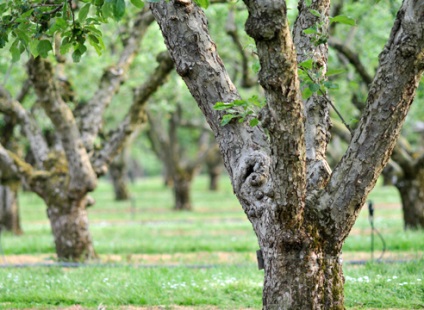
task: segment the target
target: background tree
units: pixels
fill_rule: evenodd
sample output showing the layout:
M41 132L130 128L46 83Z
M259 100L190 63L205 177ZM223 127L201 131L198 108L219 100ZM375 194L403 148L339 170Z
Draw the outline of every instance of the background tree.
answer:
M28 74L37 98L37 102L49 119L60 140L60 149L51 149L41 133L41 129L34 116L17 101L8 96L0 101L0 112L17 118L27 139L36 162L34 167L25 162L15 153L0 146L0 164L3 182L20 178L45 201L55 241L58 258L65 260L79 260L96 256L88 228L86 205L94 202L86 195L96 187L97 177L105 173L110 162L126 143L132 132L136 130L144 120L144 105L149 97L165 80L173 65L166 53L158 56L159 64L143 84L135 89L131 106L124 120L111 132L107 134L107 140L102 145L95 145L96 139L102 127L102 117L106 108L125 80L130 65L138 51L141 40L153 19L149 11L139 13L132 24L133 26L115 65L106 69L93 96L85 105L79 106L73 112L62 94L54 73L54 66L51 61L39 57L31 58L28 63Z
M183 110L188 104L187 100L184 105L179 102L175 103L175 109L164 113L152 112L148 112L149 128L148 135L157 156L164 164L167 174L171 178L174 195L174 210L193 210L190 193L193 179L199 172L210 150L210 132L202 123L198 124L187 120L187 115L193 115L187 107L185 112Z
M230 103L232 109L241 99L222 62L207 30L207 19L201 10L189 0L175 0L151 5L155 17L160 26L177 71L186 83L216 136L236 194L256 233L264 260L265 276L263 299L264 309L343 309L343 280L340 256L342 244L352 227L361 208L390 156L421 77L423 66L422 52L424 46L422 16L424 7L420 2L405 0L400 9L389 39L379 58L379 66L371 87L365 109L345 154L332 172L326 161L326 149L329 138L329 100L323 89L327 65L327 51L326 38L328 31L330 2L326 1L299 1L299 13L291 33L288 23L286 1L244 1L250 13L246 23L246 31L255 41L260 64L259 81L265 92L266 105L260 113L260 125L252 128L245 122L235 121L242 111L230 111L232 119L226 126L219 126L225 113L212 109L217 102ZM297 66L303 69L303 78L309 90L303 94L310 98L302 102Z
M421 142L411 130L403 130L395 148L388 166L384 169L383 174L387 184L393 184L398 190L401 198L405 229L420 229L424 228L424 167L422 166L424 162ZM359 43L362 47L364 43L354 39L361 34L355 29L350 30L347 36L345 29L340 29L340 36L345 38L344 41L333 39L329 41L329 45L336 51L339 61L336 65L340 66L353 67L352 73L356 73L351 76L347 75L347 81L350 81L351 86L357 83L354 87L345 87L346 81L341 83L343 95L345 98L347 93L351 94L353 106L361 112L365 107L364 101L372 83L373 77L369 72L369 68L373 68L373 63L367 54L368 48L359 48ZM375 20L366 5L357 3L346 3L340 2L337 8L341 13L345 10L356 16L358 22L369 23L374 23L373 27L376 27ZM341 124L335 121L334 132L337 133L347 141L351 139ZM415 108L416 115L409 117L407 124L414 124L422 114ZM383 14L388 18L394 17L393 8L385 6L385 11L378 13ZM351 106L348 111L352 115L359 115L360 112L353 110ZM419 101L422 92L419 90L418 95ZM338 29L334 29L336 35Z

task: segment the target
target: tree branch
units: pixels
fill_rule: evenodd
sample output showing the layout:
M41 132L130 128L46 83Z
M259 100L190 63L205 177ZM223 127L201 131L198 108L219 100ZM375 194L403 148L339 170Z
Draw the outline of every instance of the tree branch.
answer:
M321 188L327 184L331 171L326 159L326 152L328 143L330 139L330 128L331 124L330 115L328 104L333 105L331 101L324 93L314 93L311 97L304 101L305 107L305 142L306 146L307 180L308 193L312 190ZM324 22L320 35L325 36L329 30L329 22L330 0L313 1L311 5L307 5L305 1L301 0L298 5L299 13L293 29L293 39L296 46L298 64L310 59L313 59L313 67L312 71L316 74L321 74L319 78L324 79L326 74L328 58L328 48L326 43L317 44L314 35L307 35L303 31L314 26L318 23ZM311 13L312 9L320 13L322 17L317 17ZM304 71L309 75L308 69Z
M10 115L16 118L22 127L23 131L29 142L32 154L34 155L38 168L43 168L43 163L47 158L49 150L46 142L42 134L40 129L33 118L22 106L18 101L12 99L6 90L2 89L0 92L0 112Z
M140 43L142 39L147 31L148 27L154 20L153 15L148 11L142 11L135 20L129 37L125 42L124 48L117 63L113 66L107 68L103 74L98 89L86 105L81 109L80 126L83 143L88 151L92 150L93 144L96 137L103 124L102 120L104 111L111 101L113 97L119 90L121 85L127 78L126 74L133 60L139 49Z
M424 14L424 4L412 0L405 0L398 14L389 40L380 56L380 64L370 90L365 111L346 152L340 163L335 169L325 190L319 199L319 205L333 224L327 223L323 230L341 246L365 201L368 194L374 186L382 170L387 163L398 138L400 130L413 99L424 68L423 54L424 46L424 22L421 18ZM369 171L375 171L371 175ZM337 236L334 231L338 231Z
M369 74L367 70L362 63L360 59L358 54L357 54L344 44L334 39L330 39L329 41L329 45L341 54L346 57L351 64L352 65L368 87L372 82L373 81L373 77Z
M171 59L168 53L160 53L157 58L159 64L155 70L150 76L148 80L140 87L134 91L134 96L132 105L125 118L118 128L109 134L109 137L106 143L102 149L94 154L91 161L95 170L98 175L102 174L106 171L106 167L111 161L120 151L125 144L127 140L136 129L146 122L145 105L150 96L165 82L167 77L174 67Z
M28 65L30 78L34 87L37 96L46 113L51 120L60 137L67 159L70 177L69 190L70 194L79 196L84 195L95 188L96 182L96 177L90 163L89 158L82 142L80 136L73 114L62 98L53 77L52 67L50 63L38 57L29 61Z
M234 10L230 10L228 15L227 20L225 27L226 33L230 36L237 48L241 56L242 60L242 76L241 87L245 88L249 88L257 84L257 80L252 78L251 77L249 71L249 66L248 55L241 42L238 34L237 27L235 23Z

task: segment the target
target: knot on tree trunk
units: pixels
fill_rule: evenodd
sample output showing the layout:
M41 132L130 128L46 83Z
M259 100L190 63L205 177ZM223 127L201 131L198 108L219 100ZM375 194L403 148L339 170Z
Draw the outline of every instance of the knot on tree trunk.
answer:
M278 1L273 0L253 1L248 1L244 0L249 9L249 16L246 22L245 27L247 34L256 40L273 40L286 22L286 12L287 10L285 1L277 0Z

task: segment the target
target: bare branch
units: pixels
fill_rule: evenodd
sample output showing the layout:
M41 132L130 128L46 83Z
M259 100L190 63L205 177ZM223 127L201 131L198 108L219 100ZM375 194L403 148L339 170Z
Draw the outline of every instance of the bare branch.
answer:
M89 158L82 142L80 136L73 114L62 98L59 90L53 78L52 67L50 63L38 57L29 61L29 75L33 85L39 101L54 125L60 137L67 159L70 177L69 192L73 195L81 195L93 190L96 184L96 177L90 163Z
M348 60L352 65L363 80L368 87L372 83L373 79L371 75L370 75L365 67L362 63L360 59L358 54L357 54L344 44L334 39L330 39L329 41L329 45L348 59Z
M106 69L100 81L99 87L93 96L85 106L81 109L80 126L82 139L87 150L91 151L95 139L99 131L102 127L102 120L104 112L114 96L119 90L121 85L127 78L126 74L136 54L139 49L140 43L146 32L149 26L154 20L153 16L150 11L142 11L135 20L129 37L125 42L124 48L117 63L113 66Z
M136 129L146 122L145 105L150 96L165 82L167 77L173 68L173 63L168 53L161 53L157 58L159 64L155 70L150 76L148 80L140 87L135 90L134 95L133 103L125 118L118 128L111 133L110 134L108 140L102 149L96 153L92 158L92 164L97 174L102 174L106 171L106 167L111 161L120 151L125 144L127 140Z
M30 144L30 147L33 154L37 163L38 168L43 168L43 162L47 159L47 155L49 151L47 144L42 134L40 129L33 118L31 114L26 111L18 101L14 100L8 95L4 95L6 91L4 90L0 92L0 112L10 115L16 118L21 125L25 135L27 137Z
M237 29L237 26L235 22L234 10L229 10L229 15L228 13L227 21L225 26L226 32L231 38L236 46L241 56L242 60L242 76L241 87L245 88L249 88L257 84L257 80L252 78L250 75L249 66L249 58L247 53L241 42Z
M391 35L383 51L380 55L380 64L370 90L365 111L352 139L346 153L334 171L324 193L320 198L320 204L327 216L335 221L336 225L327 225L324 229L337 242L342 242L347 235L354 221L368 194L374 186L382 170L387 163L395 146L400 130L413 99L424 68L423 54L424 46L424 22L421 18L424 14L424 7L421 2L417 2L413 0L405 0L395 22ZM336 236L331 229L335 229L339 232ZM344 225L340 226L340 223L351 223L351 225ZM375 172L370 175L369 171Z

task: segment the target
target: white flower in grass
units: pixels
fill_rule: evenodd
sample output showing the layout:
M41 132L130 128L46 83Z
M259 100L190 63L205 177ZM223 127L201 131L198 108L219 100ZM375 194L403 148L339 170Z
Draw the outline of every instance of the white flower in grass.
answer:
M391 279L387 279L387 282L391 282L393 280Z
M417 281L421 282L423 280L421 279L417 279Z
M396 276L391 277L394 279L395 279L399 278Z

